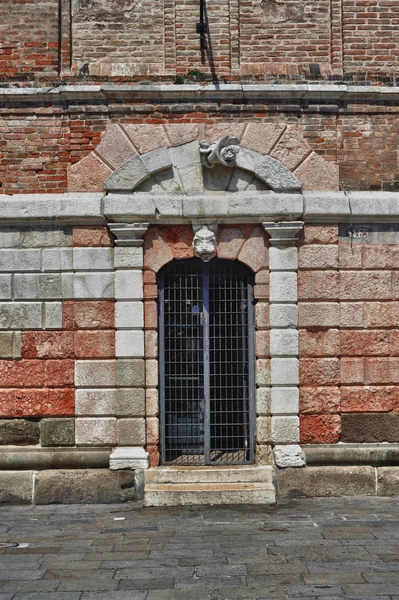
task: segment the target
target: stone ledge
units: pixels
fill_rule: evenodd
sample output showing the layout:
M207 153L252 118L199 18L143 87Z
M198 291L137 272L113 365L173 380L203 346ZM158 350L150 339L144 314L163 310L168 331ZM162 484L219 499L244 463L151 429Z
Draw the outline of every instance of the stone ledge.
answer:
M105 196L101 193L32 194L0 195L0 225L22 224L26 223L30 226L51 220L56 222L90 224L116 221L120 223L198 223L205 224L248 223L260 223L267 219L284 220L288 222L301 219L307 222L339 221L349 223L351 205L353 222L399 222L399 192L351 192L347 195L342 192L321 191L317 192L289 193L265 192L248 192L226 193L218 195L207 194L196 196L170 194L156 195L141 192L129 194L111 193Z
M172 84L136 85L121 85L109 83L100 85L63 85L47 87L8 87L0 88L0 98L3 103L23 102L64 101L78 100L83 101L111 101L119 100L164 102L199 101L239 101L243 102L254 101L282 101L303 100L335 102L339 101L360 100L382 102L386 101L391 102L397 100L399 96L399 88L384 86L362 86L358 85L309 83L299 84L207 84L203 85L195 84L176 85Z
M319 466L323 465L327 466L340 465L369 465L373 466L392 465L399 465L399 444L385 444L336 444L326 445L322 444L312 445L302 445L301 448L305 452L307 464L311 466Z
M279 471L278 476L278 495L281 497L287 497L291 498L300 497L332 497L355 496L372 496L376 495L376 468L369 466L313 466L315 467L293 468L289 468Z
M76 469L57 469L37 471L30 470L12 471L0 471L0 504L35 504L39 505L56 504L105 504L126 502L135 500L135 490L136 486L134 473L130 471L122 471L114 472L104 468L92 469L74 468Z
M102 199L103 193L72 193L68 192L63 194L30 194L0 195L0 223L5 220L8 224L29 221L55 220L70 223L83 222L93 224L103 223Z
M399 467L392 466L378 467L362 465L356 466L309 466L302 468L290 468L278 470L278 494L279 498L318 497L388 496L393 497L399 497Z
M106 468L109 464L109 459L112 449L110 448L41 448L29 446L21 448L13 446L2 446L0 449L0 470L14 470L12 471L70 468Z

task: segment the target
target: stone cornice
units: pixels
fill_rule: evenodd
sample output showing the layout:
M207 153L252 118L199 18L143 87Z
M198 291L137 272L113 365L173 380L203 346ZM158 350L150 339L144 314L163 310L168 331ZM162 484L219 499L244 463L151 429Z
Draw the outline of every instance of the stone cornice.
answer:
M260 223L270 221L340 222L368 223L381 222L399 223L399 192L327 192L278 193L268 192L240 192L215 195L188 196L180 195L154 195L147 193L119 194L115 193L106 195L102 193L30 194L0 195L0 224L6 225L41 222L61 222L67 224L82 223L89 224L111 222L123 233L125 224L135 225L140 230L148 223L186 223L211 225L221 223Z
M361 86L341 84L321 84L317 83L291 84L209 84L203 85L197 84L121 85L109 83L100 85L67 85L32 87L21 87L13 86L0 88L0 102L4 104L17 102L36 103L45 101L58 102L80 101L88 103L101 101L105 102L128 101L165 103L172 102L239 102L243 103L258 102L283 102L302 101L335 103L340 102L386 102L399 104L399 87L377 86Z

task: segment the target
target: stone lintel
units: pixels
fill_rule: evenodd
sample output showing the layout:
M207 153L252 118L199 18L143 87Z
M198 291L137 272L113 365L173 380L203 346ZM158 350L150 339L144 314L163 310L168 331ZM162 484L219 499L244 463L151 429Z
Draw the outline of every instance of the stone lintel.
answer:
M270 244L273 246L278 246L282 247L295 245L296 241L296 235L304 227L304 222L300 221L283 221L281 222L263 222L262 224L265 230L270 236Z
M143 239L144 235L148 229L149 223L135 223L131 224L125 223L110 223L109 226L111 232L117 237L115 242L117 246L143 246Z

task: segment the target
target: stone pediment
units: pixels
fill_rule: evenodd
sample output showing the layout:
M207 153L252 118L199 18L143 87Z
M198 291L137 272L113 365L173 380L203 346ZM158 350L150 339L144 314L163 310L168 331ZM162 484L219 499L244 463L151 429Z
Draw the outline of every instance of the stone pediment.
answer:
M238 140L226 137L211 145L205 142L194 141L170 148L164 147L139 155L135 155L117 168L105 182L105 189L110 192L138 192L156 194L188 195L243 192L255 191L296 192L301 191L301 184L297 177L277 159L240 146Z

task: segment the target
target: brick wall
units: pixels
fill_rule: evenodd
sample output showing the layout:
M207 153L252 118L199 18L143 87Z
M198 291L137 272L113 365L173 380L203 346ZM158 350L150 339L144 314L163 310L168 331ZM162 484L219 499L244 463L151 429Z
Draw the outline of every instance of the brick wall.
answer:
M74 5L72 15L72 45L73 69L86 75L126 77L134 75L158 75L163 73L165 60L164 51L164 15L165 7L163 1L139 0L133 3L129 0L115 0L108 2L94 1L88 6L87 0L78 0Z
M196 24L199 20L199 2L195 0L165 0L154 2L150 0L75 0L27 0L3 0L0 7L0 70L4 78L27 78L49 76L52 82L59 71L64 79L113 79L117 80L166 78L172 81L176 74L186 76L191 69L225 78L277 77L321 79L343 75L356 79L393 79L399 71L396 37L398 22L398 6L396 0L330 0L244 0L214 0L206 5L209 25L206 50L201 57L199 35L196 31Z
M399 442L399 397L398 390L399 374L398 317L399 313L397 276L398 260L398 227L388 225L356 227L367 237L350 239L347 235L348 227L306 225L303 243L299 251L299 324L301 428L301 439L303 443L366 442Z
M55 73L58 69L58 0L3 0L0 4L0 80L28 77L48 73Z
M369 1L359 0L343 0L343 43L344 71L348 73L359 72L367 75L372 72L385 75L389 72L398 72L399 52L397 42L397 37L399 22L399 6L396 0L373 0Z
M396 150L399 140L399 124L395 113L360 115L356 114L328 115L302 113L295 116L279 110L249 115L239 105L235 114L236 124L232 127L227 121L227 114L192 111L171 117L166 115L171 105L163 106L164 112L155 120L150 112L144 117L138 104L136 115L131 116L130 106L123 106L119 119L111 119L106 108L98 110L94 107L71 118L68 113L54 107L50 109L38 107L33 110L24 108L3 109L0 119L0 194L76 191L102 191L103 184L114 168L134 154L144 152L163 145L174 145L176 134L168 133L159 125L162 134L157 132L153 122L164 123L166 127L186 124L198 139L216 139L227 132L240 137L248 125L263 132L263 140L256 142L256 132L251 132L251 140L243 135L243 145L252 144L253 149L269 153L295 171L305 190L336 189L340 180L346 190L384 190L393 191L398 188L399 177ZM345 109L348 114L353 107Z

